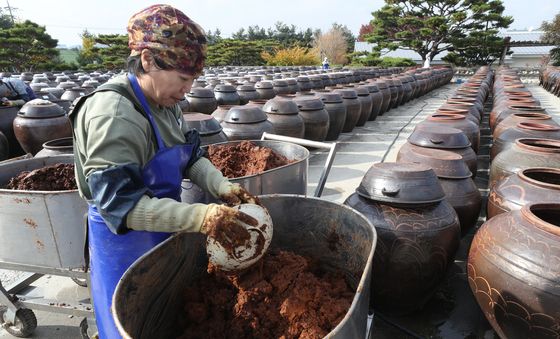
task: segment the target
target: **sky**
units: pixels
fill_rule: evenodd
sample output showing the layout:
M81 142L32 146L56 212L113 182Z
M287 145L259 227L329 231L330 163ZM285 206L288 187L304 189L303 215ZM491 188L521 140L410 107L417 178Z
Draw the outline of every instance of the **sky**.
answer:
M177 1L169 0L164 2L181 10L199 24L206 30L219 28L223 37L228 37L239 29L254 25L266 28L273 27L275 22L280 21L303 30L309 28L327 31L334 22L345 25L357 36L361 25L370 22L372 12L382 7L385 1L379 0L206 0L185 0ZM80 34L86 29L93 34L125 34L127 21L133 14L148 6L158 2L142 0L46 0L0 0L0 7L12 6L15 17L21 20L29 20L46 27L47 33L59 41L60 45L72 46L81 45ZM551 21L556 14L560 13L560 0L502 0L506 8L505 14L512 16L515 20L509 29L537 29L543 21Z

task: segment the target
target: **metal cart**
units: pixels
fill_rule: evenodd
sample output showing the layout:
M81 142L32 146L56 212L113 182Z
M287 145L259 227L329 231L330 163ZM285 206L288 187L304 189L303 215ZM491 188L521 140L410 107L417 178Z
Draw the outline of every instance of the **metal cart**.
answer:
M38 325L33 310L37 310L85 317L80 325L83 336L87 333L87 317L93 319L93 309L90 303L76 301L47 299L39 297L27 298L26 293L33 282L45 275L61 276L83 281L89 281L84 258L85 229L83 225L83 219L88 205L79 196L77 190L69 191L28 191L0 189L0 269L31 272L7 288L0 280L0 325L15 337L29 337ZM0 187L4 187L8 180L23 171L28 171L57 163L73 163L73 156L64 155L51 157L24 159L0 163Z

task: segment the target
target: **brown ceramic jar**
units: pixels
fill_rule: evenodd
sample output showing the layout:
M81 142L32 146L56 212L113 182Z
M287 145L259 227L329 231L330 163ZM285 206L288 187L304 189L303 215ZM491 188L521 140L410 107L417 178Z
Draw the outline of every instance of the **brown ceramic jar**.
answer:
M27 103L21 108L13 122L13 127L15 136L24 151L34 155L41 150L44 143L50 140L66 137L72 137L72 129L69 118L65 114L64 110L59 106L49 101L40 100L33 100Z
M202 146L216 143L228 141L227 137L223 131L222 127L218 121L214 117L210 115L201 113L193 112L194 113L183 114L183 116L187 129L190 130L194 129L198 131L200 136Z
M431 129L420 126L417 126L408 138L406 143L402 145L397 154L397 162L401 159L405 159L411 151L418 148L439 149L445 150L460 155L467 165L472 174L473 178L476 177L477 167L477 157L475 152L470 146L470 142L466 135L459 129L448 127L441 127L437 129Z
M379 115L382 115L389 110L389 108L391 101L391 92L389 88L387 83L385 81L377 79L373 83L377 85L379 89L382 94L383 99L382 101L382 105L380 110Z
M243 105L247 104L250 101L259 99L260 97L256 90L252 84L244 84L237 86L237 89L236 89L240 99L240 104Z
M214 89L214 95L216 99L218 105L240 105L240 97L236 90L236 88L234 85L226 84L218 84Z
M497 181L490 191L488 198L487 217L491 218L499 214L515 210L519 210L523 206L532 203L554 203L560 201L560 169L556 168L543 168L534 167L521 170L514 174Z
M299 110L299 114L303 120L305 125L304 138L310 140L323 142L325 140L329 127L329 113L325 110L324 105L321 99L314 95L306 95L304 96L296 96L294 100Z
M66 137L64 138L56 139L48 141L42 144L42 148L34 157L44 157L57 155L70 154L74 154L73 145L73 137Z
M492 133L496 126L503 120L510 115L516 113L536 113L547 114L546 110L540 106L526 105L513 105L507 107L507 109L500 111L495 114L491 114L496 111L491 111L489 123Z
M462 130L467 136L471 142L471 146L476 153L478 152L480 136L479 128L477 124L467 119L464 115L450 114L433 114L423 121L418 124L429 128L448 127L456 128Z
M344 203L358 211L371 221L377 230L378 240L374 256L371 292L371 301L375 309L390 314L405 314L419 310L433 294L440 282L444 279L447 269L451 265L459 243L460 228L456 213L448 202L444 200L444 194L434 172L424 165L400 163L377 163L369 169L355 193L348 197Z
M218 105L217 101L215 97L212 89L199 87L195 88L191 88L190 92L187 95L187 100L189 103L189 109L194 112L197 112L206 114L210 114L216 110Z
M238 107L241 105L220 105L211 113L212 117L214 117L220 124L224 120L225 116L230 109L234 107Z
M0 161L2 161L8 159L10 155L9 144L7 139L5 135L0 131Z
M467 268L469 285L486 318L501 338L521 339L530 338L560 338L560 260L560 203L526 205L521 209L498 215L483 224L475 235L470 248Z
M346 118L346 107L344 104L342 97L339 93L334 93L327 90L317 90L315 93L322 101L329 116L329 129L326 136L325 140L328 141L336 140L339 136L341 132L345 122Z
M342 88L344 89L334 89L333 92L341 95L346 109L346 119L342 129L343 133L351 132L354 128L360 116L361 112L361 104L358 98L356 91L352 89Z
M359 100L361 105L360 115L358 120L355 126L364 126L367 121L369 120L372 110L373 101L368 89L364 86L357 86L355 89L358 95Z
M261 99L265 99L266 100L274 98L276 94L275 90L274 90L272 82L268 81L260 81L255 84L255 88Z
M514 127L506 130L495 139L490 150L490 159L492 160L501 152L507 149L513 145L517 139L524 138L539 138L560 140L560 126L547 125L533 122L520 122Z
M518 172L520 170L533 167L543 167L560 168L560 140L525 138L523 139L517 139L513 145L496 156L491 163L489 175L489 188L492 188L495 183L503 178Z
M398 158L398 162L411 162L423 164L430 168L432 168L437 175L444 192L447 200L455 210L459 218L462 234L466 234L477 222L482 202L482 198L472 178L472 174L460 155L444 150L424 148L419 147L412 150L405 155Z
M540 124L553 126L560 127L556 121L554 121L550 115L541 113L513 113L501 121L496 125L492 134L493 139L495 140L506 130L515 127L518 123L525 122L536 123Z
M272 124L276 134L299 138L304 138L305 134L305 126L303 118L299 114L299 109L293 98L285 96L278 96L267 101L262 107L263 111L267 114L268 119Z
M372 99L372 109L368 120L371 121L377 120L376 119L380 112L382 107L383 101L383 96L377 85L371 83L367 83L363 86L367 88L370 95Z
M271 133L275 133L272 123L267 120L267 115L258 107L253 105L233 106L226 114L223 121L221 123L223 130L229 141L240 140L259 140L264 132Z
M21 147L14 133L13 122L18 113L20 107L14 106L0 106L0 132L2 132L7 139L9 147L9 154L8 158L11 158L23 155L26 153Z

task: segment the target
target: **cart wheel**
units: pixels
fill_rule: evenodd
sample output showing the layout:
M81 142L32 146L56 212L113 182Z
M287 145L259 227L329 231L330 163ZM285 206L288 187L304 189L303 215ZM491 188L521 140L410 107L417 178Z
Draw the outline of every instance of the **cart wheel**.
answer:
M84 287L88 287L87 283L87 279L74 278L70 278L78 285Z
M34 313L31 309L21 308L16 313L15 324L7 323L4 318L5 311L0 313L0 319L2 327L8 332L14 336L22 338L29 337L33 333L37 326L37 321L36 317Z

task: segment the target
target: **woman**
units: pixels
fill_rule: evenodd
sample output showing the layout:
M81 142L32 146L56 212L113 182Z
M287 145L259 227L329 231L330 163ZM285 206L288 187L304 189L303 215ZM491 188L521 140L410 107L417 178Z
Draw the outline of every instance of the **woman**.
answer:
M130 56L128 62L128 74L116 77L77 103L71 115L74 131L76 176L80 193L89 202L88 225L92 294L97 325L101 338L120 338L111 316L110 309L112 294L119 279L127 268L140 256L175 232L181 231L206 233L213 224L227 225L219 238L228 238L232 230L240 227L240 220L255 225L254 219L228 206L213 204L186 204L180 202L181 181L185 176L216 197L234 204L256 201L241 186L230 183L206 158L201 156L197 131L186 132L178 103L190 89L194 79L202 72L206 47L204 31L180 11L168 5L156 5L147 8L132 16L128 24Z

